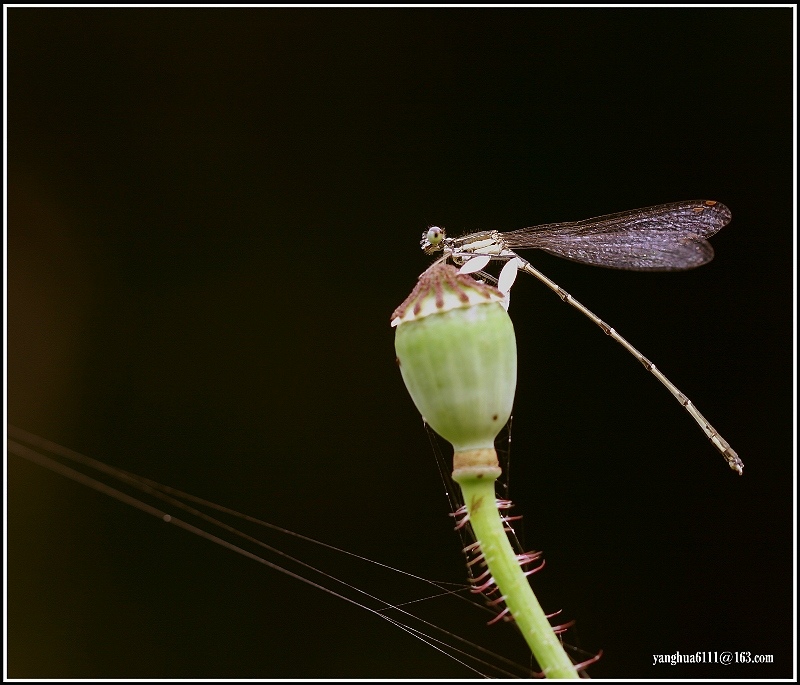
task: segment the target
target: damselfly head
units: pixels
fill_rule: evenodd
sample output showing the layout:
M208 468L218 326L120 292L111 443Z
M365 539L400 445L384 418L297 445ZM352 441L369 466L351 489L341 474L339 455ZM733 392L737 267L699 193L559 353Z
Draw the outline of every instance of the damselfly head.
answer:
M430 254L442 248L442 244L445 238L445 232L443 228L436 226L431 226L427 231L423 233L421 243L420 243L423 250L426 254Z

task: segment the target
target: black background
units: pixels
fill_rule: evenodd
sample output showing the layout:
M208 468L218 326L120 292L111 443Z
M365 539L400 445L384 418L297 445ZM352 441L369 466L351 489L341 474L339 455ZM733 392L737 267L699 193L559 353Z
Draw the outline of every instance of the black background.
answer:
M729 205L734 221L712 240L718 256L701 270L678 274L641 274L592 268L533 253L534 264L625 335L685 392L744 459L745 476L736 476L670 395L616 344L533 279L520 276L510 305L520 350L511 489L531 548L544 550L548 566L532 580L545 606L578 623L565 637L578 659L605 650L589 675L610 678L778 678L792 675L792 9L36 9L10 8L8 14L8 414L11 423L104 461L423 576L461 581L465 571L428 441L396 368L389 318L429 261L416 245L427 224L441 224L454 233L571 220L677 200L711 198ZM8 674L12 677L385 677L470 677L476 674L367 613L20 459L9 457ZM652 667L652 655L704 650L774 654L772 665ZM476 633L523 662L525 648L510 626L485 627L479 614ZM326 570L389 595L395 582L310 556Z

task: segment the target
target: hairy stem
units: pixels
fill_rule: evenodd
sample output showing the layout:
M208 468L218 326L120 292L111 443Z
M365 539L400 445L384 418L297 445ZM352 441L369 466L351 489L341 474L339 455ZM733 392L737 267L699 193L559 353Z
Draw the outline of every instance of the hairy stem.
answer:
M578 674L549 622L520 566L506 534L496 503L494 484L495 477L490 474L479 474L472 470L460 473L456 471L453 476L460 485L472 528L493 578L503 596L510 612L542 669L547 678L578 678Z

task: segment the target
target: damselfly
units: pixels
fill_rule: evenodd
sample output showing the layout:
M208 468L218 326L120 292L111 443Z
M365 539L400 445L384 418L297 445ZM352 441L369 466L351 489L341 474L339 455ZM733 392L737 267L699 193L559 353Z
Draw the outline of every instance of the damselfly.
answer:
M607 215L581 221L544 224L508 232L486 231L455 238L447 237L443 228L433 225L422 236L421 246L427 254L444 251L442 259L450 259L462 266L462 273L478 273L492 260L506 261L498 279L498 289L507 293L520 269L537 278L567 303L585 315L627 350L653 374L689 412L732 469L742 475L743 465L737 454L709 423L686 396L651 362L610 326L516 253L516 249L540 249L551 254L585 264L637 271L681 271L701 266L713 258L713 249L707 239L729 223L731 216L729 209L721 203L709 199L672 203Z

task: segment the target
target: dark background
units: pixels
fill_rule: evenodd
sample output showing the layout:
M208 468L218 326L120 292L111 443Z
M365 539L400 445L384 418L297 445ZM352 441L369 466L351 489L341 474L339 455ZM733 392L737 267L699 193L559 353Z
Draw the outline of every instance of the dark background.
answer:
M792 9L36 9L10 8L8 14L8 416L11 423L107 462L420 575L458 581L466 574L424 429L396 370L389 318L429 261L416 246L422 231L434 222L455 233L569 220L678 200L710 197L730 206L734 221L712 240L718 256L697 272L642 274L591 268L540 254L529 255L536 266L625 335L684 391L743 458L746 475L737 477L671 396L617 345L532 278L520 276L510 306L520 349L511 488L530 548L543 549L549 566L532 581L546 608L578 623L565 637L578 660L604 649L590 676L612 678L786 678L792 676ZM474 673L372 615L14 456L8 461L8 676L29 678L178 677L472 677ZM772 665L652 667L652 655L703 650L775 655ZM396 582L308 553L324 569L389 596ZM485 627L477 614L475 633L524 663L525 648L510 626Z

